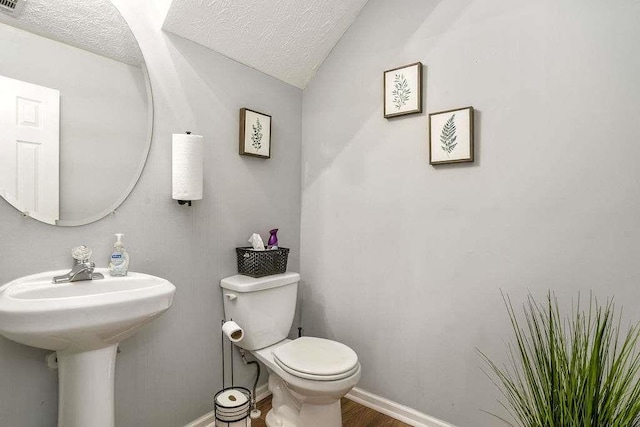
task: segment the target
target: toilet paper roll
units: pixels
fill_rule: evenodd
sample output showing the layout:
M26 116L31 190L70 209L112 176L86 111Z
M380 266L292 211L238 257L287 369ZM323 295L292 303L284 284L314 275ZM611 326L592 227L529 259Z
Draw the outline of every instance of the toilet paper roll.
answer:
M248 402L248 397L238 390L232 389L226 391L222 393L216 397L216 402L217 404L226 408L236 408L243 405Z
M236 322L232 321L226 321L222 326L222 330L229 340L234 343L238 342L242 340L244 336L244 331Z
M172 141L172 195L173 199L186 201L201 200L203 196L203 138L201 135L183 134L173 134Z

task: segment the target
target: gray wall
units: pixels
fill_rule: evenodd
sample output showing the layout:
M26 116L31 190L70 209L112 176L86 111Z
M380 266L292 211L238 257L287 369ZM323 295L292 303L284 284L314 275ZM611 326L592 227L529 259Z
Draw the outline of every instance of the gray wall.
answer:
M364 368L360 387L463 427L495 426L499 422L479 410L498 411L498 392L482 373L476 346L502 361L510 331L499 288L508 293L519 306L528 289L538 298L551 288L567 306L580 289L586 299L590 289L598 296L613 295L626 309L627 320L638 320L640 269L640 167L640 119L640 44L640 3L632 1L552 0L529 2L504 0L370 1L303 94L303 168L301 250L304 289L302 315L306 332L343 341L357 350ZM425 111L432 112L471 105L476 108L477 159L475 164L433 167L428 164L427 114L385 121L382 111L382 71L417 61L425 64Z
M306 333L338 339L355 348L365 368L360 387L462 426L483 427L497 424L478 409L497 410L497 392L480 371L475 346L500 359L509 333L499 291L500 287L519 302L529 289L538 297L550 288L566 301L580 290L615 296L633 320L638 302L639 256L640 173L637 167L640 100L637 3L581 1L540 2L474 1L371 0L305 91L303 113L301 91L160 30L168 2L116 0L140 42L151 73L157 118L149 160L138 186L116 214L94 224L75 228L57 228L21 218L10 205L0 202L1 283L29 273L68 266L70 247L84 242L94 248L96 261L105 265L115 231L126 233L133 269L169 278L178 288L174 308L123 344L116 371L117 426L181 426L211 409L211 395L221 387L218 324L223 315L218 280L235 272L234 247L243 244L250 233L279 225L281 242L292 248L291 270L299 268L299 238L302 242L303 317ZM431 112L471 104L477 109L477 163L435 168L428 166L426 114L389 121L382 118L381 71L418 60L425 64L425 110ZM0 339L0 427L55 426L57 373L47 371L44 352ZM207 138L205 199L188 209L170 200L171 134L189 129ZM273 159L265 161L237 156L237 109L245 106L274 115ZM303 139L301 191L299 140Z
M129 186L146 151L145 141L148 137L148 99L144 76L142 69L22 30L0 23L0 33L5 46L0 51L0 75L59 90L60 94L60 218L65 221L82 221L107 211Z
M291 248L290 269L299 269L301 91L214 53L200 46L164 33L160 29L168 3L150 0L133 2L118 0L117 4L138 38L149 68L155 99L155 126L150 155L140 181L130 196L115 214L91 225L71 228L58 228L22 218L8 203L0 202L0 234L4 242L0 247L0 283L34 272L64 268L70 265L69 248L84 243L93 248L96 262L105 267L113 242L113 232L124 232L131 257L131 269L167 278L178 287L174 305L167 313L121 344L116 371L116 422L119 427L175 427L184 425L213 409L212 395L221 388L219 323L223 316L219 279L236 272L234 247L242 245L253 231L264 233L278 225L281 244ZM56 425L57 403L57 373L48 371L44 359L47 352L0 339L0 427L43 427ZM205 199L189 208L171 201L171 134L183 132L186 128L205 137ZM272 159L266 160L238 156L238 112L240 107L248 107L273 115L273 139ZM236 372L248 386L248 373Z

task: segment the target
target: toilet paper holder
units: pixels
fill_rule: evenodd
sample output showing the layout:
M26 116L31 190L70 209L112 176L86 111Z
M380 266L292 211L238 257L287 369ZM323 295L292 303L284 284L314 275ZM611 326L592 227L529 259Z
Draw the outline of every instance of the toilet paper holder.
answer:
M214 396L215 416L215 427L250 427L250 416L255 397L247 388L234 385L234 364L233 360L234 352L234 342L239 341L233 338L233 333L238 331L233 329L226 329L224 325L231 326L235 326L242 333L242 329L231 319L228 321L221 319L221 333L222 389ZM224 358L226 337L230 340L230 355L229 353L231 376L231 386L226 388L225 356Z
M191 131L186 131L185 134L174 134L172 144L172 195L179 205L185 205L192 206L192 200L202 200L203 184L203 147L202 136L196 135L191 135Z

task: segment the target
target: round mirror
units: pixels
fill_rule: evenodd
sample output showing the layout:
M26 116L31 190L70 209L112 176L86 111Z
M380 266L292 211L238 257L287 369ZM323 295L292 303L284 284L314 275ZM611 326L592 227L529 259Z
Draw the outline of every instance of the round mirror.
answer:
M115 210L130 193L140 176L150 148L153 116L153 106L150 83L142 53L136 40L123 17L109 0L99 0L74 2L42 0L0 2L0 37L3 42L0 51L0 195L21 213L46 223L65 226L84 225L102 218Z

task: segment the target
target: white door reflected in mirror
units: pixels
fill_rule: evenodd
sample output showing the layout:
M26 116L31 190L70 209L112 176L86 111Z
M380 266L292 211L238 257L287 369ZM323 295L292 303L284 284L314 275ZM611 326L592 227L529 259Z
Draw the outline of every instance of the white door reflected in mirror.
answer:
M60 94L57 90L5 77L0 75L0 194L18 210L34 218L46 223L55 225L59 217L59 176Z
M153 108L151 87L143 55L133 33L111 0L82 1L66 3L62 14L59 2L47 0L28 0L20 15L11 17L0 13L0 76L59 91L59 156L57 180L50 180L39 175L38 193L44 191L59 203L58 214L43 214L42 199L34 199L35 190L25 194L24 199L36 200L31 205L15 198L15 185L10 185L10 197L0 190L0 212L11 206L35 219L58 226L76 226L91 223L113 213L128 196L140 177L150 148L153 123ZM13 136L8 143L14 145L19 138L32 143L22 145L25 167L30 162L43 161L43 145L34 145L32 139ZM36 102L24 106L25 121L42 117L45 126L51 122L43 115L43 104L37 97L17 95ZM58 195L42 187L42 182L59 184ZM28 129L30 126L18 126L13 116L10 128ZM7 158L3 151L8 147L0 147L0 157ZM14 98L10 103L13 108L18 108ZM0 132L7 128L2 120ZM35 178L34 173L24 178ZM8 181L15 175L6 175Z

